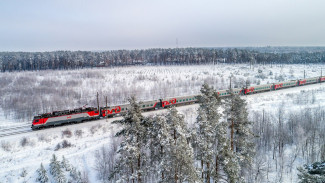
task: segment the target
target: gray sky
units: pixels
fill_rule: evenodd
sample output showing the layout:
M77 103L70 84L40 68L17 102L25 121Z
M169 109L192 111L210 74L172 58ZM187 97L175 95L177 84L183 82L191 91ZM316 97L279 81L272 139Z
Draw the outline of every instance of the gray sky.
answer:
M176 47L176 38L180 47L212 47L247 46L325 46L325 0L159 0L49 0L1 0L0 5L0 51L43 51L66 50L107 50L124 49L163 48Z

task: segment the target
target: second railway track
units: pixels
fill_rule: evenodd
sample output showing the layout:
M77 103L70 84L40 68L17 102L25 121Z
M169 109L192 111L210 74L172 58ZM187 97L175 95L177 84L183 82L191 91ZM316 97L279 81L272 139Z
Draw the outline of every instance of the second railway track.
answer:
M27 129L17 131L13 131L2 133L0 133L0 137L4 137L13 135L26 133L31 132L33 131L30 129L25 128Z

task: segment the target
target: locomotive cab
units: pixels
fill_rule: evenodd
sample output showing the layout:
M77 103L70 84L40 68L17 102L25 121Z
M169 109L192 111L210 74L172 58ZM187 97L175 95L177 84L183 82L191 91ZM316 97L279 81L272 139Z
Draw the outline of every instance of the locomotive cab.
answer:
M37 125L41 123L41 116L34 116L32 123L32 127L31 127L33 130L38 128L36 127L35 129L35 125Z
M35 125L33 124L38 124L41 118L41 116L34 116L32 124Z

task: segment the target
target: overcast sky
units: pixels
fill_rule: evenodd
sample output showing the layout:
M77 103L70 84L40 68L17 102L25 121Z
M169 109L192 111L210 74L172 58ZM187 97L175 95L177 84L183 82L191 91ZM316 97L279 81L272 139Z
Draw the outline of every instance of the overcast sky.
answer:
M255 46L325 46L325 0L159 0L50 0L1 0L0 5L0 51L43 51L66 50L111 50L122 49L165 48L175 48L177 38L179 47L204 47Z

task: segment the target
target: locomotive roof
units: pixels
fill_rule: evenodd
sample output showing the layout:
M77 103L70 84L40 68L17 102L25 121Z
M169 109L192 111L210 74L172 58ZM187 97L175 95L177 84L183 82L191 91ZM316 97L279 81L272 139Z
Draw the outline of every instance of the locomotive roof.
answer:
M40 114L36 116L34 116L34 120L36 118L46 117L49 117L58 116L66 114L74 114L82 112L86 112L90 111L97 110L97 108L92 107L89 107L85 108L79 108L71 110L54 111L51 113L46 113Z

